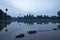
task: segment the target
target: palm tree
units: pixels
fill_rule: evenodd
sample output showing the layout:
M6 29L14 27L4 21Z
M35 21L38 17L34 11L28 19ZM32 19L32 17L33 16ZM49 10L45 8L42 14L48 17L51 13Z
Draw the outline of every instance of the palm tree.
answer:
M59 12L58 10L57 15L60 16L60 11Z
M6 8L5 10L7 14L8 9Z
M5 14L7 14L8 9L7 8L5 9L6 13ZM5 15L5 19L7 19L6 15Z

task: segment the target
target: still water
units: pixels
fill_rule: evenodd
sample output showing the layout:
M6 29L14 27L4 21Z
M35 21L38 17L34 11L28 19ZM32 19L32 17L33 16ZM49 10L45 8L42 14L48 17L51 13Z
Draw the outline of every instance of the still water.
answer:
M0 22L0 40L60 40L60 23L56 23L48 22L49 23L41 22ZM22 34L22 35L21 36L21 34ZM17 38L17 36L18 36L18 37Z

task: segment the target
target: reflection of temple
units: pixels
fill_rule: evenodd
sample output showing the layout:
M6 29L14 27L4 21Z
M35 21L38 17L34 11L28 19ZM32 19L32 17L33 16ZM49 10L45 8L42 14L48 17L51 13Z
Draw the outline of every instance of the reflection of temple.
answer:
M0 31L2 31L6 26L7 28L7 24L8 26L11 22L4 21L0 21Z
M24 22L24 24L31 25L35 24L33 23L35 22L28 21L26 22Z
M41 25L44 24L48 24L50 22L42 21L17 21L19 24L19 22L29 25L33 25L34 23L41 24Z

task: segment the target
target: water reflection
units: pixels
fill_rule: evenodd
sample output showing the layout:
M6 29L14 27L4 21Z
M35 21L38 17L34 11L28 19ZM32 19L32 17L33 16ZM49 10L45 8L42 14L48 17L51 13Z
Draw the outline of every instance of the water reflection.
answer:
M0 21L0 31L2 31L6 26L7 28L7 24L8 25L12 22L10 21ZM6 30L7 32L7 29Z
M57 25L57 28L52 29L54 30L60 30L60 25Z
M4 37L4 35L8 38L9 37L9 38L11 37L13 39L13 37L17 39L18 38L19 39L19 38L22 38L22 39L26 37L27 38L27 37L30 37L33 36L39 33L40 34L41 33L41 34L44 34L44 35L41 36L44 36L45 34L44 33L47 33L48 32L48 34L52 36L53 34L51 35L51 34L49 34L50 31L52 33L52 31L59 31L58 33L60 32L60 26L58 22L55 23L52 23L52 22L45 22L45 21L43 22L43 21L40 22L38 21L36 22L36 21L31 22L31 21L24 21L24 22L21 21L21 22L19 21L19 22L12 22L12 21L9 21L9 22L4 22L2 21L2 22L0 22L0 31L1 31L0 34L1 35L1 32L4 33L2 35ZM54 32L57 33L57 32ZM32 25L30 26L30 25ZM57 24L56 24L57 23ZM29 25L29 26L28 25ZM22 33L23 33L23 34ZM8 34L8 35L7 34ZM6 35L7 35L7 36ZM38 36L38 35L37 35ZM1 36L0 36L1 37ZM9 36L10 36L10 37Z
M42 25L46 25L50 23L47 21L48 22L44 21L27 21L21 22L23 21L18 21L16 22L20 25L18 26L22 25L19 23L23 23L29 25L34 25L34 23ZM0 31L1 31L6 27L8 26L6 25L8 25L13 21L0 21ZM60 25L58 25L57 28L51 29L54 30L60 30ZM57 22L50 22L54 24L59 23ZM7 33L8 29L7 27L5 30Z
M59 25L57 27L60 31L60 25Z
M47 32L52 30L38 30L38 32Z
M34 23L43 25L44 24L45 25L50 23L50 21L16 21L19 23L23 23L29 25L33 25ZM51 21L51 23L56 24L56 23L60 23L60 22L55 22Z
M33 23L35 22L28 21L26 22L24 22L24 24L31 25L35 24Z

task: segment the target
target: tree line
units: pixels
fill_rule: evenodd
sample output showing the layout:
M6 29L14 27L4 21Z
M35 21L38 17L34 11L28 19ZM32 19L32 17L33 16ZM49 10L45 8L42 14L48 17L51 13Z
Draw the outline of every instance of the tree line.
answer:
M35 17L36 16L29 14L23 16L25 17L16 17L18 18L14 17L14 18L9 15L7 15L7 13L8 9L6 8L4 13L4 11L0 9L0 20L9 20L13 19L18 20L40 20L45 19L56 20L60 19L60 11L57 12L57 15L59 16L53 16L49 17L48 15L46 16L47 15L41 16L43 15L38 15Z
M0 9L0 20L10 20L12 18L9 14L8 16L7 13L8 9L5 9L6 12L4 12L4 11Z
M25 17L17 17L17 20L45 20L43 19L50 20L48 19L53 20L60 20L60 11L58 11L57 14L59 16L53 16L49 17L48 15L46 16L47 15L41 16L43 15L38 15L35 17L36 16L29 14L23 16Z

